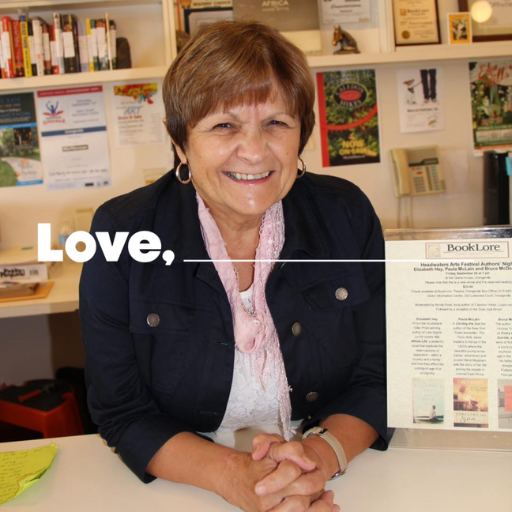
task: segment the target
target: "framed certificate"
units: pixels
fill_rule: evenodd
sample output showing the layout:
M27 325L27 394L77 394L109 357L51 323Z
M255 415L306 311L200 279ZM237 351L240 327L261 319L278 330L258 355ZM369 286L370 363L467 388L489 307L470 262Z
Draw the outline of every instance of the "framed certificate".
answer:
M473 7L478 11L484 8L489 12L483 14L491 15L486 21L479 23L472 21L472 27L473 41L477 42L507 40L512 40L512 2L509 0L505 1L501 0L488 0L484 6L474 4L479 3L474 0L458 0L459 12L470 11L474 14Z
M437 0L393 0L393 7L395 34L395 42L396 46L435 44L440 44L440 39L439 22Z

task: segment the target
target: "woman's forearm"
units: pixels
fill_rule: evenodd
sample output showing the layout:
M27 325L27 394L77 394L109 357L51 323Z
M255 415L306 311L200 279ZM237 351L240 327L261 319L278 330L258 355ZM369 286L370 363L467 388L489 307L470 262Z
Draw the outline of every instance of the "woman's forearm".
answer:
M176 482L190 484L211 491L224 496L226 492L225 485L237 457L241 453L234 450L218 444L210 442L189 432L183 432L174 436L161 447L148 464L147 472L156 477ZM226 474L226 479L221 477Z
M359 454L372 445L378 437L377 433L372 427L362 420L353 416L340 414L336 414L329 417L322 421L319 425L325 428L338 439L344 449L348 463ZM314 450L318 456L319 463L322 467L328 479L338 471L338 462L335 453L327 442L316 436L311 436L303 441L303 444Z

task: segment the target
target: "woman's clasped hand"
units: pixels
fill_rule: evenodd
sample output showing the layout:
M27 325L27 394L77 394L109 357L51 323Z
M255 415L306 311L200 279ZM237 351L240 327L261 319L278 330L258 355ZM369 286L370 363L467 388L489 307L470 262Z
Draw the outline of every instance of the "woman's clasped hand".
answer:
M224 497L230 502L247 512L300 512L304 511L317 512L339 512L339 506L333 503L334 492L323 490L328 479L321 467L321 462L312 460L318 456L310 448L309 457L306 451L308 447L297 441L286 442L280 435L261 434L254 437L252 454L238 453L233 456L232 472L228 491Z

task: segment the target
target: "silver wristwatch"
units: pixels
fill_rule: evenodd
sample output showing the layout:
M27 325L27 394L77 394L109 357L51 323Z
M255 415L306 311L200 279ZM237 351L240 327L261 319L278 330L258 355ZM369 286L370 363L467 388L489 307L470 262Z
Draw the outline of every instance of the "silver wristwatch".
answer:
M344 450L342 446L336 437L330 433L327 429L318 426L312 428L308 430L304 433L302 438L303 440L311 436L316 436L321 438L325 440L331 447L335 453L338 461L339 469L330 479L331 480L335 479L343 475L347 471L348 465L347 459Z

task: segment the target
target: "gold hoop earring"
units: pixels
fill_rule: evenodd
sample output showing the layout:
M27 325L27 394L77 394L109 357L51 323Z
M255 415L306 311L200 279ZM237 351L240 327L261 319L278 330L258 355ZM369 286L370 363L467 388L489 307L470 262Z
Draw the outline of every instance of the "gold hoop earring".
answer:
M302 167L301 172L300 170L297 174L297 179L299 179L303 177L306 173L307 170L306 165L302 158L299 156L298 158L301 163Z
M177 178L179 182L185 185L191 182L191 176L190 169L187 163L180 162L176 169L175 173ZM181 176L181 168L183 165L187 165L188 175L187 179L183 180Z

